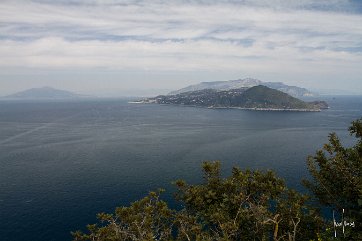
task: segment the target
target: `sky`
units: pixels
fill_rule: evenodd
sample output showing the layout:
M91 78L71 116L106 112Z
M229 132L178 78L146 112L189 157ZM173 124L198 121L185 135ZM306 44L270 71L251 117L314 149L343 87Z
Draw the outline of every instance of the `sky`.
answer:
M211 0L71 0L0 0L0 96L30 88L48 86L88 94L103 96L149 95L161 93L205 81L219 81L251 77L266 81L278 81L315 90L336 90L345 93L362 94L362 1L358 0L221 0L217 1Z

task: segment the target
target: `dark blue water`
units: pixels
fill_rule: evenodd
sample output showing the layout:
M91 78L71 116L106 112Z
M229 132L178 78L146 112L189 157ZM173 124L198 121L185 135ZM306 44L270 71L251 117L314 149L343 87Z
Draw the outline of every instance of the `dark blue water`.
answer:
M12 102L0 102L0 238L4 241L37 240L71 240L70 231L84 228L86 224L95 222L95 214L102 211L112 212L116 206L125 205L146 195L148 191L164 186L168 191L163 198L171 200L173 187L170 183L177 179L182 178L192 183L199 182L201 174L200 165L203 160L221 160L224 174L229 173L233 165L247 168L272 169L285 178L290 186L301 190L300 180L308 175L305 162L307 155L312 154L326 142L328 133L335 131L348 146L354 142L347 131L350 122L362 116L362 97L331 97L326 99L332 108L319 113L295 112L264 112L169 106L129 104L124 100L38 103Z

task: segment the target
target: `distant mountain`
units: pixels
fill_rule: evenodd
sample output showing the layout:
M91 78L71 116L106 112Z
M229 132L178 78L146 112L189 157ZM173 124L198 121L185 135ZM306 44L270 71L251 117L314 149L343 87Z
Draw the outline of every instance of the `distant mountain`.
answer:
M68 91L56 89L49 87L44 87L40 88L34 88L15 93L16 94L9 95L4 98L13 99L67 99L76 98L87 97L82 95L81 95Z
M264 82L261 84L270 88L278 90L288 94L294 97L300 97L315 96L315 94L305 88L303 88L295 86L290 86L285 84L281 82Z
M319 111L328 107L327 103L322 101L310 102L305 102L289 95L285 93L262 85L258 85L250 88L246 87L236 89L219 91L214 89L208 89L185 92L174 95L162 95L152 98L142 100L141 103L175 104L182 105L198 106L212 108L235 108L261 110L279 110L302 111Z
M224 90L228 90L242 88L249 88L254 86L263 85L268 87L274 89L281 91L295 97L311 96L315 95L306 89L294 86L288 86L281 82L264 82L257 79L249 78L233 80L226 81L206 82L199 83L201 84L191 85L186 87L169 93L169 95L173 95L182 93L192 91L207 89Z

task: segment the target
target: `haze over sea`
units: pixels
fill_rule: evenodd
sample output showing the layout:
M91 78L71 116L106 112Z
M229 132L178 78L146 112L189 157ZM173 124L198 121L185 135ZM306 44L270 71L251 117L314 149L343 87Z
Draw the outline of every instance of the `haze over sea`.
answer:
M362 96L338 96L334 97L322 97L330 104L330 109L320 112L270 112L154 105L130 104L125 100L101 100L40 102L0 101L0 232L2 241L39 240L71 240L70 231L81 229L87 224L95 221L96 212L112 212L116 206L126 205L144 196L150 191L162 187L167 189L164 199L170 200L174 189L171 182L181 178L193 183L201 181L201 162L205 160L221 160L224 175L228 174L233 166L256 169L272 169L287 180L288 185L301 190L300 180L307 177L306 158L327 142L327 137L330 132L336 132L347 146L354 142L347 131L350 122L362 116ZM177 207L175 203L171 202L171 207Z

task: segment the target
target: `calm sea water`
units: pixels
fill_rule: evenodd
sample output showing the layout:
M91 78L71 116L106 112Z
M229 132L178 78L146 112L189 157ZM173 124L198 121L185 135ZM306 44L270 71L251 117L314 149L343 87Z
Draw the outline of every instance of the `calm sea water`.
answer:
M201 174L200 165L203 160L222 160L223 175L228 175L233 165L245 168L272 169L287 180L288 185L301 190L300 180L308 176L305 163L307 155L312 154L326 142L328 133L334 131L341 137L346 145L352 144L353 140L348 134L347 129L351 121L362 117L362 97L325 97L332 108L319 113L295 112L264 112L169 106L130 104L125 100L100 100L77 102L0 102L0 239L4 241L32 240L36 241L61 240L71 240L70 231L84 228L86 224L95 222L95 214L102 211L112 212L116 206L125 205L146 195L148 191L163 187L167 189L164 199L170 200L174 189L171 182L181 178L193 183L199 183Z

